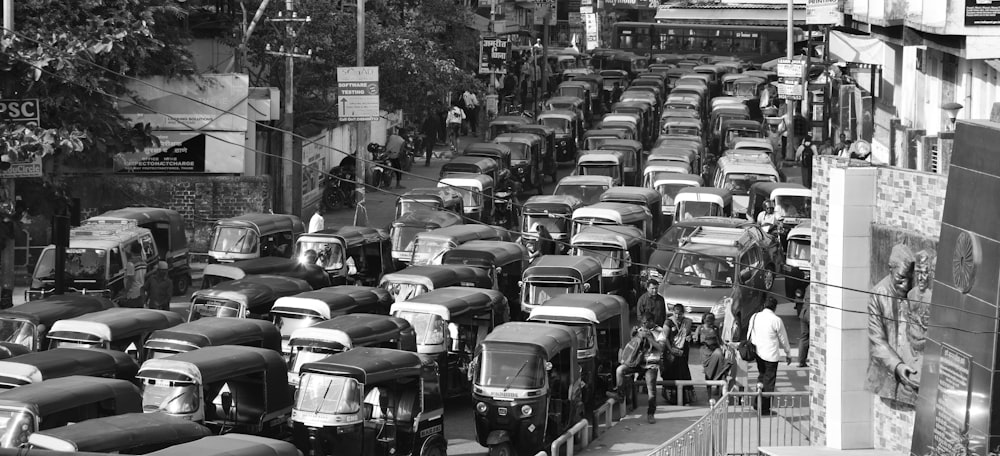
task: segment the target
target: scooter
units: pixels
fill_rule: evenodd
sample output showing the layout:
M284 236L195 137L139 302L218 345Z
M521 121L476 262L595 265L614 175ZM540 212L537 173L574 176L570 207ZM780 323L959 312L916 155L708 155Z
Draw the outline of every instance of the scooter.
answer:
M375 143L370 143L367 148L372 157L368 176L366 184L377 189L386 189L391 188L391 183L393 172L390 165L388 154L382 145Z
M334 211L345 205L349 207L353 208L355 204L355 177L352 172L343 168L338 166L330 169L330 175L324 178L324 190L322 200L328 211Z

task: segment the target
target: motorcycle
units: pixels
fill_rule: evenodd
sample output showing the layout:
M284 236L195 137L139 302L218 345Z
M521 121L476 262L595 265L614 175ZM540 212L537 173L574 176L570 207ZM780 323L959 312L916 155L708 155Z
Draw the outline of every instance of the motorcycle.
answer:
M352 171L343 168L339 166L331 169L329 175L324 178L324 188L322 202L328 211L334 211L345 205L352 208L355 206L355 177Z
M517 208L521 206L515 201L516 195L510 188L509 190L497 192L495 196L494 207L494 223L498 226L512 230L520 219Z
M385 147L376 143L370 143L367 149L371 156L371 161L369 171L367 178L366 185L373 187L375 189L387 189L391 188L392 177L394 172L391 168L389 157Z
M420 140L421 135L414 132L409 132L404 136L405 141L400 158L401 170L409 172L412 168L415 157L423 150Z

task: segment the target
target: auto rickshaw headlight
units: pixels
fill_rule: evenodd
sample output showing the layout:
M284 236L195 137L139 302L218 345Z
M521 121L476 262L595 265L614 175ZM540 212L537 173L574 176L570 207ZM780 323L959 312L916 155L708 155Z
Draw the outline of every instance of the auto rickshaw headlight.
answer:
M533 411L532 407L526 404L521 407L521 415L526 417L531 415Z
M478 402L476 405L476 409L478 413L483 414L487 412L488 408L487 404L483 402Z

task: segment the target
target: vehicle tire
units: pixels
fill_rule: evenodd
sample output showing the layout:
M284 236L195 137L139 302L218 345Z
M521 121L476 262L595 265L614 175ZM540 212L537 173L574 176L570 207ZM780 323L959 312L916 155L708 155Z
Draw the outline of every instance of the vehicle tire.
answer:
M489 456L515 456L514 449L511 442L507 441L497 444L493 445L489 447Z
M420 453L420 456L446 456L446 449L439 445L435 444L425 446Z
M408 172L412 169L413 159L413 155L409 152L405 152L400 160L402 161L401 166L403 170Z
M322 203L325 207L327 211L334 211L340 208L345 203L342 192L338 189L328 185L324 190L323 194Z
M386 172L384 169L380 177L379 187L383 189L391 189L392 176L392 172Z
M191 276L186 273L181 275L174 277L173 282L173 288L174 296L180 296L186 294L191 284L192 280Z
M771 291L774 285L775 279L775 274L773 265L768 265L764 272L764 290Z

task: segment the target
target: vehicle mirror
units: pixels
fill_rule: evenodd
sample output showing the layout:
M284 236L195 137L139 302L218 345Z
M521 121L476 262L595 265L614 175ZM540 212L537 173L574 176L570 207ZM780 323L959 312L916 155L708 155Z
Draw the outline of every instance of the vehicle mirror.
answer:
M517 283L519 288L523 287L524 283L524 282L519 280Z
M546 371L551 371L552 367L553 369L553 365L551 362L547 361L546 362L544 366L544 367Z
M585 283L583 286L584 293L585 292L589 292L591 286L589 283Z
M221 400L223 412L226 416L229 416L233 404L233 400L231 392L223 392L221 395Z
M743 268L740 272L740 280L742 283L746 283L751 278L752 274L752 273L751 269L747 268Z

